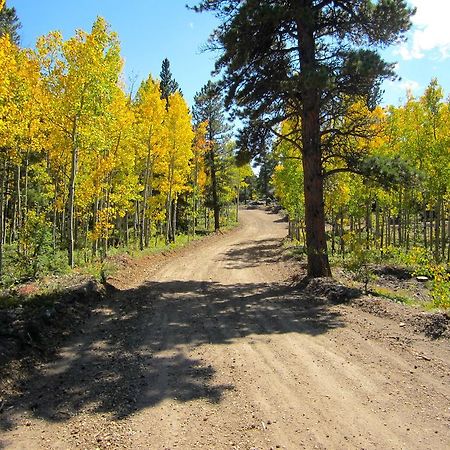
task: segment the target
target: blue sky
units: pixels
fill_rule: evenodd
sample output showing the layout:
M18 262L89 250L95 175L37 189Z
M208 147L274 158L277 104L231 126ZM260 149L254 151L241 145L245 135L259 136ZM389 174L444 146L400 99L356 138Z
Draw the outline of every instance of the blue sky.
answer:
M186 0L100 0L7 0L7 6L14 6L22 25L20 32L22 46L33 47L38 37L54 30L62 31L65 40L73 35L75 29L90 30L97 16L103 16L111 26L112 30L118 33L121 44L121 52L125 62L125 72L124 77L126 82L137 76L139 81L151 74L155 77L159 76L162 60L167 57L170 61L172 72L190 105L195 94L211 78L210 74L214 65L214 55L210 53L201 53L201 48L207 40L210 33L217 23L212 15L195 13L185 8L186 3L193 4L197 2Z
M172 72L190 105L195 94L207 82L214 65L214 54L199 51L218 21L210 14L197 14L184 8L186 3L195 4L195 0L109 0L7 0L7 5L15 7L22 26L21 34L23 47L33 47L37 37L54 30L60 30L65 38L71 37L76 29L90 30L97 15L103 16L111 25L111 29L118 33L125 62L125 81L137 77L138 82L151 73L154 77L159 75L162 60L166 57L170 60ZM404 45L391 48L384 53L386 59L398 63L397 72L401 77L401 81L384 83L384 104L398 104L405 100L407 87L416 95L420 95L433 76L437 77L446 94L450 92L450 0L409 0L410 4L418 8L408 42Z
M384 88L386 92L384 102L388 104L397 104L404 101L406 89L411 89L414 95L421 95L432 78L436 77L444 90L447 97L450 93L450 0L408 0L409 4L417 8L416 14L413 18L413 27L409 32L407 42L399 46L391 47L385 54L386 59L397 62L397 72L402 79L394 83L390 82L385 83Z

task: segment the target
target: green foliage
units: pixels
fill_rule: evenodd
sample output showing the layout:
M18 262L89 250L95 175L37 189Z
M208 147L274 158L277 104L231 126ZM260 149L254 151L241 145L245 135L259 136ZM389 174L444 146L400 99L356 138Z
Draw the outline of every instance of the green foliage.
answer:
M9 35L10 39L15 43L19 45L20 37L18 32L21 27L21 24L17 16L16 11L14 7L7 7L6 5L2 7L0 1L0 36Z
M431 294L433 301L432 303L433 307L437 308L450 309L450 273L445 265L439 265L435 264L428 267L433 280Z
M161 99L164 99L166 102L166 106L168 109L170 96L174 94L180 90L179 85L173 77L170 68L170 61L166 58L162 61L162 65L160 75L160 85Z
M376 278L373 272L372 265L376 260L378 255L375 249L371 247L370 242L355 233L348 233L344 238L349 249L350 249L350 253L345 260L344 264L344 268L353 274L354 278L364 284L364 288L366 293L368 292L368 283Z
M205 138L207 142L207 148L204 155L205 171L207 176L207 180L205 188L205 195L206 205L210 207L214 210L214 215L215 229L219 231L220 225L219 218L220 212L225 203L229 203L230 197L235 198L235 193L230 191L232 188L232 169L235 164L234 153L234 145L229 138L230 127L227 123L224 101L220 90L218 84L209 80L194 97L193 117L195 125L198 126L202 123L206 124Z
M393 188L400 185L412 187L418 185L423 176L418 170L413 167L411 163L407 161L399 155L392 156L386 155L368 155L354 165L357 172L368 179L373 179L382 186L386 188Z
M54 251L49 249L47 253L42 252L34 257L25 257L17 253L17 248L11 245L5 246L5 269L0 283L0 287L8 288L27 281L51 275L61 275L69 273L69 268L67 261L66 253L60 250Z
M383 257L384 261L389 261L396 265L406 267L409 271L415 275L421 275L430 276L428 268L432 261L432 256L425 248L416 246L412 248L407 252L400 248L393 245L389 245L383 249Z
M304 205L303 184L304 180L302 164L299 150L291 143L287 141L280 140L277 144L273 156L281 162L274 169L272 180L277 198L279 198L281 204L287 212L290 219L298 221L304 219ZM292 124L286 121L283 125L282 131L287 134L292 134Z
M65 272L67 266L61 262L61 252L53 253L52 227L51 223L47 220L45 214L36 212L31 210L28 214L19 239L19 251L17 255L16 264L22 277L27 278L34 278L51 273Z

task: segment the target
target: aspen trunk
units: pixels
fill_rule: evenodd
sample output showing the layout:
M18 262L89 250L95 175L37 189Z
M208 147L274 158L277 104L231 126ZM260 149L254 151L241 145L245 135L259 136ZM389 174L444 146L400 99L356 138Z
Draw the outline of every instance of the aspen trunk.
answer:
M447 235L450 239L450 216L448 217L447 218ZM447 247L447 263L449 263L450 261L450 242L449 245ZM449 211L450 213L450 208Z
M344 213L341 207L340 216L340 247L341 255L344 256L345 254L345 250L344 231Z
M166 205L166 234L165 239L167 244L173 241L173 234L172 225L173 227L172 218L172 194L173 184L174 162L174 158L172 155L169 165L169 188L167 196Z
M414 213L413 233L413 246L415 247L417 243L418 227L418 218L417 214Z
M4 192L5 194L5 179L6 163L3 163L0 169L0 282L3 275L3 260L4 238L4 226L5 222L4 217L4 209L5 203L4 201L5 197Z
M445 203L446 202L442 201L441 212L441 252L442 260L446 259L445 258L446 248L447 235L446 234L446 218Z
M211 162L211 172L212 194L213 205L214 217L214 228L217 232L220 228L220 208L218 195L217 176L216 171L215 160L214 149L213 149L210 156Z
M125 229L125 245L128 249L129 245L129 212L127 211L125 215L125 225L124 223Z
M380 212L378 202L376 202L375 211L375 238L376 244L378 248L382 248L382 245L380 241L380 235L381 237L380 228Z
M53 213L52 234L52 239L53 251L56 251L57 245L57 207L56 203L57 199L57 187L55 187L55 192L53 200Z
M151 177L152 168L151 153L151 145L149 141L148 146L148 151L146 161L146 165L144 183L144 195L142 207L141 227L140 244L141 250L149 245L149 227L147 213L148 208L149 190L149 185Z
M172 203L172 242L175 242L176 240L177 226L177 204L178 206L177 198L175 198Z
M402 192L400 189L399 200L399 209L397 217L394 218L394 230L398 227L398 243L399 247L402 247L404 242L404 237L402 231L403 207L403 199ZM398 226L397 223L396 222L398 222Z
M440 249L441 239L440 235L441 229L440 230L441 224L441 212L442 198L439 194L435 208L435 218L434 237L435 241L434 242L434 257L436 261L440 261Z
M386 225L386 233L387 245L388 247L391 243L391 225L390 227L391 218L390 211L388 211Z
M410 208L408 203L405 209L405 216L403 221L404 225L404 232L406 249L407 253L410 249Z
M136 200L133 217L133 222L134 240L137 241L140 237L140 219L139 221L140 204L139 200Z
M25 159L24 176L24 203L23 210L26 218L28 211L28 195L29 175L29 152L27 151Z
M433 251L434 242L433 239L434 239L433 234L434 226L433 217L431 213L430 217L429 236L429 245L430 253L434 252ZM432 211L434 210L429 210Z
M6 244L7 240L7 236L9 236L9 243L12 243L11 238L11 225L8 233L8 226L7 213L10 208L10 196L7 195L8 191L8 188L10 184L10 175L7 162L5 160L4 165L4 183L3 216L3 244Z
M334 257L335 251L335 238L337 226L336 215L335 215L333 210L332 209L331 214L332 231L331 236L331 253Z
M423 212L423 236L424 246L426 250L428 246L427 243L427 216L426 203L424 202L422 210Z
M371 214L370 201L368 201L366 205L365 217L366 237L366 247L368 250L370 246L370 242L372 231L372 221Z
M72 136L71 171L69 185L68 211L69 215L68 244L68 262L70 267L74 269L74 257L75 235L75 217L74 213L75 193L75 187L77 171L78 157L77 136L76 138L77 124L77 118L75 118L73 123Z
M22 230L23 223L22 212L22 203L21 180L21 167L19 163L16 168L16 206L17 204L16 211L16 222L17 226L15 235L15 239L18 241L17 244L19 251L18 253L21 254L20 243L20 234Z
M95 234L96 234L96 230L98 214L99 202L98 198L96 198L93 205L93 220L92 229ZM98 239L96 236L94 240L93 238L92 247L92 255L94 259L97 256L98 246Z

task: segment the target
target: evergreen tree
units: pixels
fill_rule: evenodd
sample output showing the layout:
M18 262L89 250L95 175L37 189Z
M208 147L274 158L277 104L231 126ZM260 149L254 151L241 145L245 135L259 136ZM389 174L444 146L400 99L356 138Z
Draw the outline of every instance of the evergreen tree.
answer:
M173 77L170 68L170 62L166 57L162 62L162 66L160 74L160 83L161 99L164 99L166 102L166 110L169 106L169 99L171 95L178 91L181 93L180 89L178 84Z
M325 156L322 141L324 136L340 134L336 126L356 97L373 106L379 95L379 87L382 80L393 76L393 66L382 59L376 49L399 41L410 27L410 18L413 12L404 0L249 0L244 2L233 0L203 0L194 9L198 11L215 11L222 22L212 35L211 47L223 50L216 64L216 72L223 72L228 104L235 102L242 114L248 117L265 119L268 125L278 124L287 117L295 121L299 137L293 141L302 154L304 182L306 237L308 261L308 273L310 277L330 276L325 228L323 160Z
M22 27L18 18L14 7L8 8L5 3L2 9L0 1L0 36L8 34L13 42L18 45L20 41L20 37L18 31Z
M207 128L206 137L208 141L209 148L205 155L206 170L210 181L209 189L211 204L214 214L214 224L216 232L220 227L220 204L219 193L220 189L218 175L224 154L225 145L228 138L228 133L230 129L226 124L224 101L216 83L209 81L194 97L193 117L196 127L203 122L207 122Z

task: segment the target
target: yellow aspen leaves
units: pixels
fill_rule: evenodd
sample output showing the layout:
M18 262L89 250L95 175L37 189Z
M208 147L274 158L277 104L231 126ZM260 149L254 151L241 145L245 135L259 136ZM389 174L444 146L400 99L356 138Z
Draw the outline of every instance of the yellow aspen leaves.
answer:
M209 145L205 137L206 124L201 124L194 133L188 105L180 92L171 93L168 104L162 99L159 80L149 76L141 84L134 98L125 89L122 72L123 65L118 37L103 18L98 17L89 31L77 30L72 37L66 38L57 30L37 39L35 50L21 49L5 35L0 38L0 205L5 213L3 234L12 242L23 240L22 249L28 248L24 243L36 238L37 228L42 221L46 242L51 242L54 251L67 251L69 265L75 266L79 253L105 256L109 245L127 245L131 242L140 243L141 248L146 247L158 231L160 235L169 221L172 234L176 233L176 219L187 211L177 212L178 202L191 205L190 197L195 198L197 208L207 182L204 159Z

